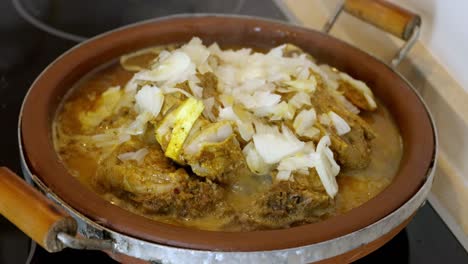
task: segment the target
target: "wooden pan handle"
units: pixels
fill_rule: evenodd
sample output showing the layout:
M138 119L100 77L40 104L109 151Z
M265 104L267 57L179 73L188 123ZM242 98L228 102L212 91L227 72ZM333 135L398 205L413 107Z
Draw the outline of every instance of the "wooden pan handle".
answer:
M67 214L64 210L40 193L39 191L28 185L10 170L4 167L0 167L0 214L4 216L21 230L45 249L50 252L56 252L61 250L65 247L57 238L57 234L61 232L74 235L76 233L77 225L75 220Z
M419 15L383 0L346 0L344 4L344 10L358 18L392 34L404 40L408 40L410 38L413 31L416 26L420 26L421 22L421 19Z

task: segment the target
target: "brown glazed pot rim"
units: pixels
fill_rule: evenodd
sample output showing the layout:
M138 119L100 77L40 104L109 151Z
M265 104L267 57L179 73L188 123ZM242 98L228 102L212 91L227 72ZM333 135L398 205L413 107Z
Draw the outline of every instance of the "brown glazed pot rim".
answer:
M147 21L112 31L94 38L75 47L58 58L36 79L24 101L21 124L21 133L24 152L30 170L40 178L46 186L67 204L96 223L120 233L150 242L184 248L219 251L259 251L289 248L313 244L339 237L369 226L397 209L413 196L424 182L435 152L435 135L429 115L423 103L408 83L389 67L373 57L341 41L320 32L278 22L248 17L207 15L179 16ZM215 41L228 45L232 44L262 47L270 47L289 42L293 43L311 53L320 61L336 67L359 79L365 80L391 112L400 128L404 150L399 170L392 184L371 200L343 215L333 217L318 223L278 230L239 232L206 231L160 223L132 213L109 203L81 184L67 172L54 150L51 125L57 108L66 91L85 74L98 66L127 52L151 45L188 41L193 36L198 36L208 43Z

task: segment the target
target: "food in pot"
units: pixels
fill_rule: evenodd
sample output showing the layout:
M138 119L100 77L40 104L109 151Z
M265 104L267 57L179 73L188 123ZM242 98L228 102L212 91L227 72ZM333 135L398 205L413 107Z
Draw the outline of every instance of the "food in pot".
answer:
M236 231L284 228L323 220L338 214L342 214L366 202L387 187L398 168L402 153L402 145L398 130L388 111L373 94L366 84L343 72L324 64L320 64L309 54L291 44L285 44L264 52L245 47L238 49L222 49L215 43L206 47L198 37L185 44L153 47L122 56L119 63L113 62L94 71L80 81L66 97L56 116L54 124L54 143L59 156L72 175L114 204L158 221L202 229Z

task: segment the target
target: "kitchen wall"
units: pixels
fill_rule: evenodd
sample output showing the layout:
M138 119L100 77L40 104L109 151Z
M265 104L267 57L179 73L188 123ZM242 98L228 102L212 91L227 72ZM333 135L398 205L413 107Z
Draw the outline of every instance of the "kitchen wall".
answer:
M468 1L464 0L452 0L448 1L440 0L389 0L392 2L405 7L421 15L425 25L422 29L421 40L434 56L462 86L468 93L468 76L467 71L468 49L468 20L467 16L468 6Z
M462 244L468 251L468 74L464 74L468 57L468 18L465 18L468 7L468 1L464 0L389 0L421 15L423 23L421 38L408 55L397 68L416 88L424 98L430 109L436 122L439 138L439 151L438 166L429 201ZM332 30L331 34L356 46L386 61L390 60L403 42L398 39L347 14L342 14ZM320 30L340 0L275 0L278 4L289 11L289 18L294 22L312 28Z

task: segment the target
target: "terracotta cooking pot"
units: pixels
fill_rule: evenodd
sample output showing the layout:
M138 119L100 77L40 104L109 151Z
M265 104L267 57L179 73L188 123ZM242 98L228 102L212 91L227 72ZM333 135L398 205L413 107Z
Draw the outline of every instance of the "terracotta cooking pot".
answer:
M436 136L430 115L422 100L409 83L390 67L366 53L324 33L282 23L245 17L201 15L171 17L148 21L112 31L78 45L54 61L37 79L31 87L24 101L20 119L19 136L25 176L33 180L40 189L48 195L48 199L10 175L6 169L1 169L0 211L40 244L50 251L57 251L65 247L102 249L114 256L124 255L150 261L179 262L251 262L266 261L296 262L329 261L349 262L369 253L390 239L408 223L412 216L424 201L431 185L436 151ZM391 185L371 200L343 215L336 216L318 223L278 230L243 232L206 231L160 223L132 213L109 203L71 176L55 152L52 140L52 122L58 106L66 93L79 79L97 67L126 53L153 45L188 42L194 36L198 36L206 43L218 42L222 45L230 45L269 48L285 43L293 43L323 62L366 82L376 95L390 111L399 127L404 148L404 154L398 171ZM57 209L57 202L63 209Z

